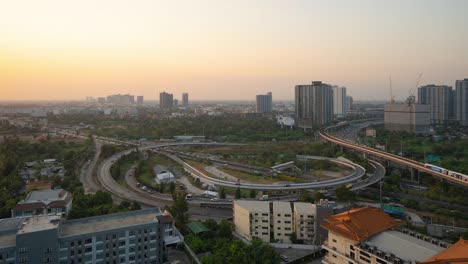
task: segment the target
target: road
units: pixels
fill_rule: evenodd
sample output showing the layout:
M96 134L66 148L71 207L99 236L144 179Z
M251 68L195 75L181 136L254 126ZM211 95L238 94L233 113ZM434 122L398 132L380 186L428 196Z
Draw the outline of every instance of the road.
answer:
M87 162L86 164L87 165L82 167L80 174L80 180L83 185L85 195L86 194L92 193L93 194L99 190L100 190L99 184L96 178L93 174L94 174L94 168L95 168L100 156L102 144L102 142L96 139L94 139L95 147L95 154L92 160Z
M354 168L354 172L347 176L323 181L302 183L292 183L286 184L282 183L278 184L268 184L246 183L244 182L236 183L211 177L188 164L175 155L168 153L160 152L183 166L185 170L192 174L192 176L199 178L204 182L214 185L235 188L262 190L287 190L310 189L320 189L347 184L357 181L365 175L365 169L361 166L353 163L349 163L330 158L309 156L310 159L326 159L339 164L347 166L351 166Z
M365 146L353 143L331 135L327 131L338 127L339 126L332 126L326 128L319 131L320 136L327 141L331 142L335 144L361 152L403 165L432 175L451 182L459 184L463 186L468 187L468 181L461 180L432 170L428 168L424 167L424 164L410 159L386 152Z
M116 154L105 160L100 164L97 171L99 182L105 190L121 199L138 202L144 206L163 208L172 204L172 200L161 199L161 197L157 197L156 194L152 195L129 188L129 189L126 188L117 183L110 174L110 169L114 162L124 156L135 150L131 149ZM227 209L217 208L208 208L200 207L200 201L195 201L190 202L189 212L192 219L204 219L211 218L217 220L225 219L232 217L232 209L228 208ZM146 149L155 148L153 147L155 146L143 148ZM210 203L208 202L202 201L205 203ZM165 146L168 144L162 144Z

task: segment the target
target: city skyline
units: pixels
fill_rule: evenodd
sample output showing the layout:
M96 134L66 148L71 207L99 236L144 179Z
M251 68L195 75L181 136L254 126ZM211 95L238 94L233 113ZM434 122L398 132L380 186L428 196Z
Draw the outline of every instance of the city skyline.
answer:
M358 3L346 1L259 1L254 7L247 1L224 3L216 1L176 1L169 3L154 1L141 1L136 4L130 1L84 1L69 3L53 0L39 2L29 1L3 2L0 6L0 88L0 100L81 100L87 96L102 96L106 94L127 93L142 95L149 100L157 99L160 92L165 90L178 96L189 91L192 100L255 100L255 95L267 90L275 94L275 100L294 100L294 85L310 83L315 80L346 87L355 100L390 100L388 76L392 76L393 92L397 100L404 100L408 95L408 91L415 88L419 73L424 73L420 85L430 84L455 86L455 81L468 77L468 33L465 29L464 11L468 8L467 1L362 1Z

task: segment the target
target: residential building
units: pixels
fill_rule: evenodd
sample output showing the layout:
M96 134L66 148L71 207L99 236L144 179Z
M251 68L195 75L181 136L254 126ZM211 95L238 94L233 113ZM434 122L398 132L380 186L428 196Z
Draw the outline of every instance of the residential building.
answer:
M271 113L272 111L272 94L273 93L269 92L265 95L256 95L256 112L259 113Z
M390 217L379 208L373 208L365 207L363 208L358 208L332 216L325 217L325 223L321 225L328 230L328 239L322 246L327 252L326 256L323 258L322 263L337 263L394 264L413 263L427 260L444 251L449 245L448 243L423 235L407 229L400 228L401 222Z
M18 217L41 215L53 215L62 214L66 217L72 208L72 199L73 201L72 194L62 189L47 189L45 190L31 191L23 200L19 201L15 207L11 212L11 218Z
M468 126L468 77L467 79L461 80L457 80L456 83L456 87L455 91L456 93L455 97L456 105L456 118L460 125L464 126Z
M109 97L108 95L106 100L108 104L121 105L130 105L135 103L134 95L127 94L123 95L121 94L117 94L115 95L110 95Z
M153 171L155 175L155 182L158 184L168 184L172 182L175 182L175 177L165 166L157 165L153 167Z
M189 94L187 93L183 93L182 96L182 106L184 107L188 107L189 103Z
M431 124L435 125L442 124L446 124L449 122L451 111L452 105L450 104L452 93L452 89L450 86L440 85L435 85L434 84L423 86L418 88L418 104L430 105L430 118Z
M141 105L140 106L144 104L144 96L137 96L137 105Z
M104 97L98 97L97 102L100 104L105 104L106 102L106 98Z
M366 128L366 137L371 137L375 138L376 136L376 129L372 128Z
M430 117L430 106L421 104L411 103L393 103L389 104L385 104L384 109L384 123L385 129L395 131L404 131L412 133L429 133L431 124Z
M311 85L297 85L295 88L295 106L296 122L299 127L304 128L310 128L322 126L332 121L333 119L333 92L330 85L315 80Z
M174 102L173 98L173 94L165 93L167 92L163 92L161 93L160 94L160 99L159 101L161 110L162 109L169 109L173 107Z
M279 202L273 202L272 223L272 230L275 241L282 243L291 243L291 235L294 231L293 222L293 215L290 202L283 202L277 201Z
M347 110L353 110L353 97L351 96L346 96L347 104Z
M267 243L270 242L270 203L262 201L235 200L233 208L233 222L235 226L235 232L237 233L245 239L251 241L253 237L256 237Z
M323 228L319 226L324 216L333 214L334 209L325 202L327 201L322 201L318 204L295 202L294 203L277 201L271 202L267 201L235 200L233 210L235 230L239 235L249 241L254 237L258 237L266 242L274 241L287 244L292 243L291 238L292 233L295 233L298 241L304 244L317 244L326 239L327 231Z
M49 263L53 264L88 263L149 263L154 264L163 263L164 241L166 232L165 228L172 226L160 222L164 214L156 208L71 220L64 220L59 216L36 216L24 218L0 219L0 263Z
M323 228L320 224L323 223L323 217L333 214L334 210L326 204L326 201L322 201L317 204L298 202L293 203L294 211L294 218L293 216L294 228L298 241L304 244L321 244L327 237L327 230Z
M333 89L333 112L335 116L340 117L346 117L347 111L348 110L347 103L346 87L333 86L332 91Z

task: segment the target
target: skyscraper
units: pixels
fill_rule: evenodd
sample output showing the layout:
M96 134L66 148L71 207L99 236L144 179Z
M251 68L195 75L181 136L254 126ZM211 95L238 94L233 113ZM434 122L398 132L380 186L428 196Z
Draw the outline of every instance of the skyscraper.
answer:
M352 96L348 96L346 97L347 101L347 109L348 111L353 109L353 98Z
M265 95L256 95L256 112L259 113L271 113L272 111L272 94L273 93L269 92Z
M161 110L162 109L169 109L173 107L173 94L165 93L167 92L163 92L161 93L160 94L160 99L159 101Z
M142 96L137 96L137 105L143 105L144 101L144 97Z
M310 128L324 125L333 120L333 92L331 86L320 81L315 81L308 85L297 85L295 88L295 110L297 125L303 128Z
M188 107L189 103L189 94L187 93L183 93L182 96L182 106L184 107Z
M463 80L457 80L456 83L456 93L455 97L456 105L456 118L460 125L464 126L468 126L468 78L467 78Z
M423 104L430 105L430 116L431 124L445 124L449 121L451 109L452 105L450 104L452 93L452 88L448 86L442 85L435 85L434 84L423 86L418 88L418 103Z
M346 89L345 87L333 86L333 112L335 116L342 117L346 117L347 109L347 102Z

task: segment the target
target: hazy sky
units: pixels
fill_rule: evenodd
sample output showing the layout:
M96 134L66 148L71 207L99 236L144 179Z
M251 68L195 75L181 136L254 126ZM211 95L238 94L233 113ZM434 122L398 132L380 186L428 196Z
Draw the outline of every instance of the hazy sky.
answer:
M468 78L468 1L462 0L384 0L303 1L285 0L233 0L229 1L215 0L168 1L144 0L0 0L0 100L71 99L82 99L86 96L103 96L115 93L130 93L156 99L160 91L173 92L179 100L182 92L189 91L191 99L254 99L255 94L272 91L274 99L294 99L294 85L319 80L348 87L348 92L356 99L388 99L390 95L388 77L392 76L394 92L398 99L406 98L409 89L415 87L419 73L423 73L421 84L433 83L453 85L456 79Z

